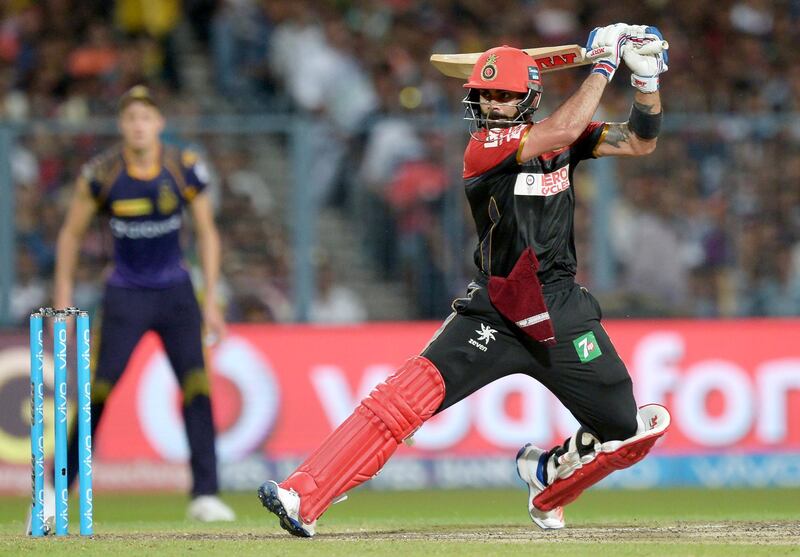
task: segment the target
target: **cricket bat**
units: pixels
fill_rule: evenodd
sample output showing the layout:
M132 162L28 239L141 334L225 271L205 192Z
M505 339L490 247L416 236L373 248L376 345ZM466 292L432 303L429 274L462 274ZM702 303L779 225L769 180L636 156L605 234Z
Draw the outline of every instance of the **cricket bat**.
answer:
M548 72L580 66L591 63L592 59L587 57L585 49L577 44L523 49L523 51L534 58L544 73ZM482 53L461 53L459 54L433 54L430 58L432 65L444 75L464 79L468 78L475 64ZM642 54L653 54L668 49L668 43L664 41L653 41L638 48Z

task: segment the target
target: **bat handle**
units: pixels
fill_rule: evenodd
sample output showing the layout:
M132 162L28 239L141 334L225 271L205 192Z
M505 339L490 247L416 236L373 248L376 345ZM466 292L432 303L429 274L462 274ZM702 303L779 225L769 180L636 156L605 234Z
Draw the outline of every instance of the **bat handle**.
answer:
M669 49L669 43L665 40L658 41L654 40L645 43L639 47L633 47L639 54L646 55L657 54L661 52Z

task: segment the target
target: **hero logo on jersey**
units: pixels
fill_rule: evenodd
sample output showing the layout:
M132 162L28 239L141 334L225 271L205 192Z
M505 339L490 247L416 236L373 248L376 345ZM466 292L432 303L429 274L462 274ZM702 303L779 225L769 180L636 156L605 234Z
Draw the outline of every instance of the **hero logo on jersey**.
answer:
M517 177L514 189L514 194L522 196L551 196L567 190L570 186L569 169L569 165L549 173L520 173Z

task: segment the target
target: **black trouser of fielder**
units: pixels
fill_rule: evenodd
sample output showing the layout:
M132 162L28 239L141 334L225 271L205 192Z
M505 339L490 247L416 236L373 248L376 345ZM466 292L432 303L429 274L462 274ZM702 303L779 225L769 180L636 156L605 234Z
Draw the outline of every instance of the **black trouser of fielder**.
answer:
M422 353L438 368L444 379L447 391L438 413L492 382L511 374L525 374L539 381L558 398L582 426L602 441L623 440L635 435L637 427L637 407L633 396L631 379L601 323L601 310L595 298L584 288L567 279L544 287L544 295L558 343L550 348L536 342L497 312L490 302L486 288L477 283L471 283L467 297L454 300L452 313ZM587 346L575 344L591 332L594 340ZM492 329L492 338L478 339L487 326Z
M209 382L204 363L202 343L202 317L191 283L187 281L165 289L134 289L107 285L103 301L99 334L95 335L92 387L92 429L93 435L102 416L107 398L122 375L133 351L143 335L150 329L159 335L183 394L183 414L190 451L190 463L193 477L192 496L218 493L218 485L214 430L209 392ZM78 437L71 430L68 452L68 475L70 486L78 473Z

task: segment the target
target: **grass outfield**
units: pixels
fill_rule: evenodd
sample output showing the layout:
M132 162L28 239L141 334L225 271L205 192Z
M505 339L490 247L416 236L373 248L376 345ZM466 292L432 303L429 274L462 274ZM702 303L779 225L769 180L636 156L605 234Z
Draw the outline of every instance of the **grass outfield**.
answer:
M526 491L520 491L498 490L403 492L356 491L346 502L334 506L318 523L318 535L314 540L294 539L279 529L275 518L262 508L255 494L229 494L223 498L237 510L239 521L226 525L200 525L183 520L187 499L175 494L98 494L95 498L95 539L29 539L22 535L24 515L28 501L23 498L0 498L0 555L156 555L160 557L178 555L271 555L304 556L407 555L444 556L529 555L532 550L549 557L565 555L624 556L665 555L719 556L800 555L800 489L722 490L591 491L567 509L567 529L543 533L529 521L526 510ZM77 509L71 508L71 531L78 532Z

